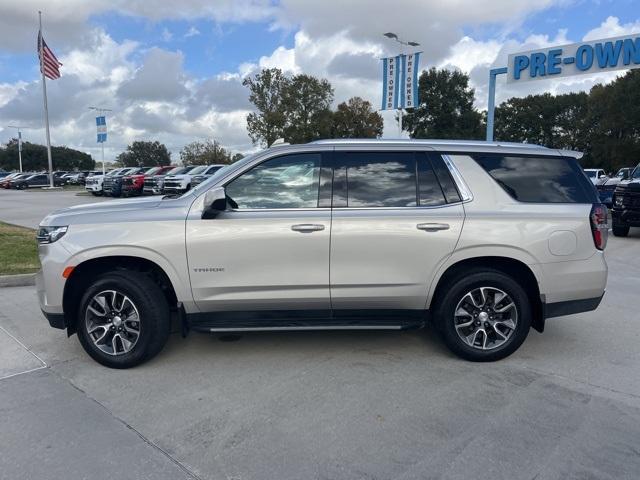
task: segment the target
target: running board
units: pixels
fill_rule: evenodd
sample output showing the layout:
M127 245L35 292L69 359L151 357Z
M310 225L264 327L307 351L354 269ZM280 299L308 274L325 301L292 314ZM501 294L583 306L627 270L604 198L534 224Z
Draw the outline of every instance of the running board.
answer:
M426 316L424 311L378 311L373 312L359 311L348 311L348 315L343 311L334 313L323 311L276 311L254 312L216 312L187 314L186 318L190 329L195 331L216 333L283 331L353 330L397 330L421 328L425 325Z
M401 325L327 325L305 326L292 326L254 327L211 327L205 330L212 333L250 332L283 331L312 331L335 330L401 330L409 327ZM196 331L202 331L202 328L197 326L192 328Z

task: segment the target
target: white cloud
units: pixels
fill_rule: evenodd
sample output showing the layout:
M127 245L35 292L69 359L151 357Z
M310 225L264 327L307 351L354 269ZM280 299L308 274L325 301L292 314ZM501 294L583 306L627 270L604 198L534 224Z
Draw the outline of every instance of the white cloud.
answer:
M332 4L294 0L283 0L279 5L267 0L184 0L179 6L159 0L93 0L50 0L45 25L50 44L60 45L63 78L48 83L53 141L96 154L94 114L86 108L92 104L114 109L108 118L109 136L107 159L112 159L133 140L161 140L174 154L174 158L186 142L213 136L234 150L246 151L253 149L246 131L246 117L250 109L247 91L241 80L261 68L279 67L289 74L306 73L328 79L334 87L336 104L356 95L368 99L377 109L380 101L380 57L398 51L396 44L382 37L381 33L389 30L404 34L405 38L420 42L424 51L423 69L432 66L456 68L469 73L479 108L485 108L489 68L506 64L507 55L511 52L576 41L562 29L552 36L533 34L521 41L514 41L506 28L496 38L480 39L463 33L464 27L508 24L510 29L529 14L566 0L513 0L429 2L418 0L399 0L381 16L376 5L364 0ZM117 41L88 22L89 17L108 11L144 17L154 21L166 18L189 20L209 19L215 22L273 21L272 29L289 28L296 32L292 46L280 46L257 60L245 61L234 72L217 72L202 78L194 78L184 71L184 53L162 48L143 46L129 40ZM27 132L28 139L43 142L41 88L38 81L0 84L0 117L9 122L15 121L37 128ZM26 0L9 8L0 3L0 44L5 51L33 49L35 30L31 29L35 0ZM597 82L615 78L615 74L508 85L500 78L498 88L498 102L511 97L546 91L561 93L588 89ZM585 38L613 36L640 30L640 22L622 25L614 16L586 34ZM385 136L398 136L393 112L384 112ZM193 25L183 36L187 38L199 34ZM7 141L12 132L0 130L0 141Z
M620 20L616 17L610 16L598 27L591 30L584 35L583 40L595 40L605 38L632 34L640 32L640 20L624 24L620 24Z
M173 37L173 33L170 31L165 27L162 32L161 35L163 41L165 42L169 42L171 41Z
M200 35L201 33L195 26L191 26L184 36L186 38L188 38Z

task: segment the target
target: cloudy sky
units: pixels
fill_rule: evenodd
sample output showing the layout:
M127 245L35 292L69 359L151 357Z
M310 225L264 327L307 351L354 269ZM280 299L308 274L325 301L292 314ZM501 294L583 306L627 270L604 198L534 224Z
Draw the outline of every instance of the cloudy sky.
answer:
M333 83L337 104L357 94L380 105L380 56L399 53L394 43L380 35L388 30L421 44L424 66L457 68L471 75L478 108L486 108L487 74L492 66L504 66L509 53L538 47L640 32L640 13L636 0L401 0L383 3L370 0L170 0L1 0L0 5L0 143L16 135L4 125L19 124L31 128L23 133L25 140L44 143L41 87L36 53L37 11L42 9L45 39L63 64L61 79L48 83L52 143L77 148L100 158L96 143L94 114L87 107L94 105L114 110L108 118L110 136L106 151L108 161L134 140L158 140L168 145L176 161L182 145L196 139L215 138L234 151L246 152L254 149L246 132L246 116L251 107L241 80L263 67L278 67L290 73L302 72L327 78ZM530 93L588 90L594 83L609 81L618 74L614 73L520 84L516 87L499 82L497 101ZM385 112L385 136L398 136L391 112Z

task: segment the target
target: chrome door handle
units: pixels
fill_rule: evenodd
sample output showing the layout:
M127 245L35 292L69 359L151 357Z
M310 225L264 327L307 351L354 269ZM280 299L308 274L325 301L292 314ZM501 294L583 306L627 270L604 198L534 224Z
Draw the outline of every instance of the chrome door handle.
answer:
M325 226L320 224L295 224L297 225L292 225L291 228L293 231L304 232L309 232L320 231L325 229Z
M417 224L417 228L420 230L428 231L429 232L433 232L441 230L447 230L450 228L450 224L440 223L420 223L422 224Z

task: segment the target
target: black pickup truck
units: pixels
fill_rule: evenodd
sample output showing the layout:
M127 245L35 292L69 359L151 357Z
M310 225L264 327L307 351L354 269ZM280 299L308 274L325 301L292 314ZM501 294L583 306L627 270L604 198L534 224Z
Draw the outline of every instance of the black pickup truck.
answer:
M620 182L615 189L612 200L612 218L613 222L612 229L614 235L623 237L628 235L630 227L640 227L640 163L633 171L628 179Z

